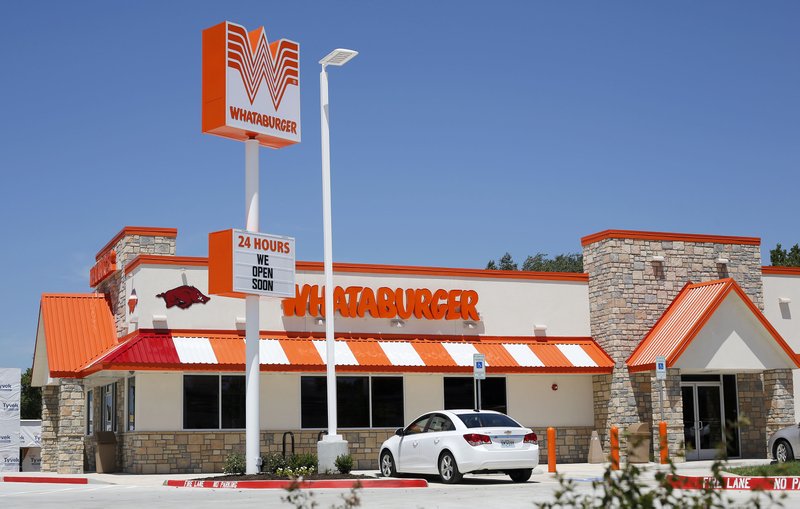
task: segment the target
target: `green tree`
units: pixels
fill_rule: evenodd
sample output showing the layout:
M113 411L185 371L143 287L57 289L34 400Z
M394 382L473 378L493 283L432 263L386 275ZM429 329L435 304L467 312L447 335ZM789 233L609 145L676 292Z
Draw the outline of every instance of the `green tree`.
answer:
M21 394L20 419L41 419L42 409L42 403L41 388L31 386L32 368L28 368L21 376Z
M510 253L506 252L499 260L499 270L518 270L518 265L514 262Z
M517 270L547 272L566 272L583 273L583 262L582 255L577 253L572 253L560 254L551 259L546 253L539 252L535 255L527 257L520 270L509 253L505 253L498 262L491 260L487 263L486 269L493 270Z
M529 271L560 272L583 272L583 268L582 255L577 253L558 254L552 259L548 258L546 253L540 253L533 256L528 256L522 266L522 270Z
M796 244L787 251L779 242L774 249L770 250L770 261L772 266L796 267L800 267L800 244Z

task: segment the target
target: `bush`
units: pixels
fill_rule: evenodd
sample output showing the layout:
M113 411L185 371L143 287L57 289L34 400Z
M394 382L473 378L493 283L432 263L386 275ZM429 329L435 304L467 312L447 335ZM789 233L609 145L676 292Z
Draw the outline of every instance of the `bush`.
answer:
M342 474L347 474L351 472L353 465L353 457L349 454L344 455L339 455L335 460L335 465L338 471Z
M292 479L303 477L314 474L316 471L316 467L301 466L293 468L291 467L277 468L274 473L278 476L285 477Z
M246 463L245 458L242 454L233 452L229 454L226 459L223 469L223 473L230 474L243 475L246 470Z
M288 459L281 454L276 452L268 454L262 457L262 471L269 474L274 474L278 468L284 468L288 466Z
M316 470L318 464L318 460L316 454L310 453L303 453L290 456L287 459L287 466L292 469L296 469L304 467Z

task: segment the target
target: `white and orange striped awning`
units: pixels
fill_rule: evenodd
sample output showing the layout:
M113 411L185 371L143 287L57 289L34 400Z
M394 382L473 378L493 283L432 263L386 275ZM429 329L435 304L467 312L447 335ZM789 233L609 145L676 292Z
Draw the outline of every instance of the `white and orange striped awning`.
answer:
M667 367L672 367L727 296L733 292L738 295L773 338L782 348L793 362L797 363L796 357L793 351L736 282L731 278L695 284L688 284L684 287L627 360L627 366L631 372L654 370L656 356L666 356Z
M590 338L472 338L423 339L352 337L335 340L337 371L344 372L472 372L473 354L485 354L488 373L611 373L614 361ZM140 331L125 339L123 343L86 366L86 374L108 369L137 370L238 371L244 370L245 342L240 334L211 334L152 331ZM316 337L281 337L263 333L259 346L262 371L325 371L326 340Z

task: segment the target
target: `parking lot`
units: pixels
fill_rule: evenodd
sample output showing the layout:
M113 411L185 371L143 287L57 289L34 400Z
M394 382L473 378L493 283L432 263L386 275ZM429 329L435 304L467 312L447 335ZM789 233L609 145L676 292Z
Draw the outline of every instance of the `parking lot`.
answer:
M88 474L90 483L85 485L9 483L0 483L0 497L3 507L80 507L85 508L126 507L141 507L145 504L149 509L184 505L201 508L216 508L228 504L234 504L238 507L293 507L282 500L287 492L280 490L213 489L169 488L161 485L168 476L114 475ZM429 488L399 489L363 489L360 493L362 508L443 508L487 507L530 508L536 502L550 501L559 485L553 475L546 473L546 466L537 469L529 483L514 484L505 475L486 475L466 476L462 483L455 485L444 485L429 477ZM564 465L560 472L575 482L576 488L580 493L592 493L591 481L602 475L603 465ZM319 489L312 491L320 509L342 504L341 497L347 490ZM679 467L682 475L708 475L708 462L696 462ZM730 491L725 494L743 507L752 493L744 491ZM788 492L784 505L788 507L800 504L800 492ZM651 479L656 467L652 466L642 479ZM187 479L195 476L170 476Z

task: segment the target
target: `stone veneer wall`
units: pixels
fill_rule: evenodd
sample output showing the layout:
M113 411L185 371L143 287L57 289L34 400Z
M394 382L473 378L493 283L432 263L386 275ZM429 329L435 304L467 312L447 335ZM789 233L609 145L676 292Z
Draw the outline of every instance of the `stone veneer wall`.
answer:
M766 445L766 407L764 390L761 373L744 373L737 375L737 385L740 425L740 436L741 456L745 458L765 458Z
M244 432L207 431L127 432L119 434L122 447L122 468L123 472L147 474L158 473L208 473L221 472L227 455L233 452L244 453L245 443ZM379 450L382 442L394 434L394 430L352 430L340 432L350 445L350 452L354 459L354 469L377 469ZM587 461L592 427L557 427L557 461L566 463ZM294 430L295 453L317 453L318 431ZM261 450L263 455L270 453L281 453L284 430L278 431L261 431ZM540 461L543 465L547 460L546 429L536 430L539 437ZM290 442L287 436L287 454L291 452Z
M42 434L42 471L69 474L82 473L84 465L84 408L83 385L82 380L65 378L60 380L59 386L45 386L43 391Z
M776 369L763 372L766 436L762 439L766 441L776 430L796 424L794 417L794 398L792 369ZM771 458L771 451L766 451L767 455Z
M614 372L606 379L600 375L594 377L596 427L603 440L605 451L609 450L608 429L614 424L622 431L642 419L650 398L648 390L646 396L642 384L628 372L625 361L688 281L699 282L732 277L759 308L763 309L760 250L758 245L726 244L718 243L606 238L584 246L583 257L584 267L589 276L590 325L592 336L615 362ZM726 266L717 266L716 259L721 256L730 260ZM664 263L652 263L652 256L664 256ZM668 427L675 429L682 424L682 414L679 422L669 422ZM621 452L624 457L624 438L621 442Z
M123 444L123 471L131 473L204 473L221 472L227 455L233 452L245 453L245 434L241 431L201 431L139 432L124 432L121 437ZM340 432L350 444L350 452L354 460L354 469L377 469L379 449L382 442L394 434L394 430L351 430ZM320 431L294 430L295 453L317 453L317 441ZM285 430L275 431L261 431L261 455L282 452L282 439ZM287 436L287 454L291 453L290 440ZM354 444L362 445L356 451Z
M667 377L663 382L663 391L661 381L657 380L654 373L646 372L650 376L651 400L653 405L652 422L656 424L651 427L654 458L660 458L660 438L658 425L662 420L667 423L667 446L669 458L676 462L685 459L685 445L683 419L683 404L680 374L680 369L668 368Z
M128 263L141 254L147 254L169 256L174 256L176 251L176 237L149 235L124 235L112 248L116 253L118 271L104 280L97 286L96 291L107 295L115 318L117 334L120 337L128 333L126 321L127 305L127 299L124 281L124 269Z
M42 422L41 445L41 471L46 472L56 472L58 460L58 410L59 386L46 385L42 389Z
M584 463L588 461L589 448L590 444L591 436L594 427L590 426L576 427L568 427L556 426L556 463ZM548 456L547 428L542 429L534 429L538 437L539 453L539 459L540 465L548 464Z

